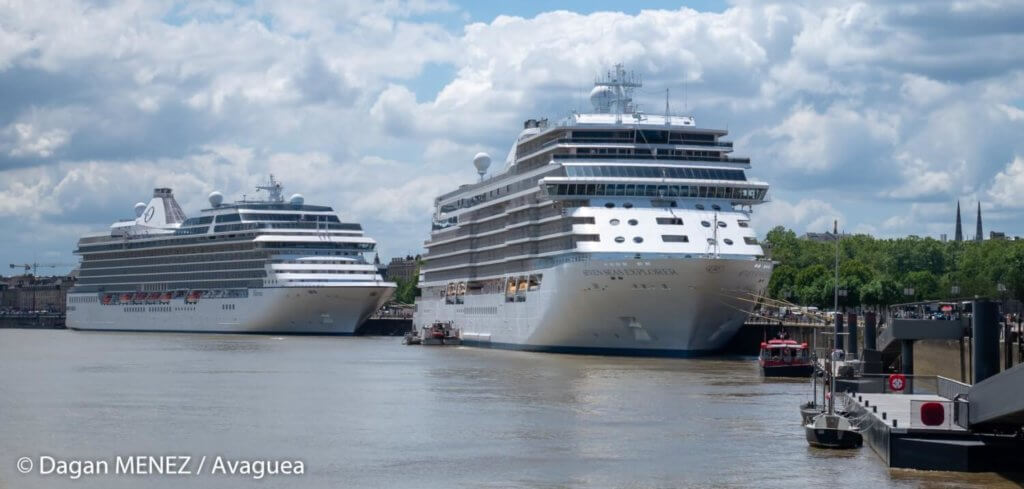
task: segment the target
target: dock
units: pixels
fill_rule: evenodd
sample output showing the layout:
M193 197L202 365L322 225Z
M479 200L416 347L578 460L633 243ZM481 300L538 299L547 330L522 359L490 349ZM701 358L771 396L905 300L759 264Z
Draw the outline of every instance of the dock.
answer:
M975 432L955 423L955 413L958 409L953 400L934 394L845 394L843 397L850 417L860 429L865 441L889 468L969 472L997 472L1018 471L1024 450L1024 439L1006 434ZM930 405L933 416L940 414L941 420L922 420L920 413L924 405Z
M999 370L999 337L1001 328L996 303L978 298L972 305L973 314L967 320L898 320L876 336L870 321L863 358L859 360L854 344L846 353L855 360L844 363L850 367L847 375L840 374L835 380L836 402L841 402L849 419L859 430L864 440L889 468L971 472L1019 472L1024 455L1024 373L1024 364ZM970 334L973 385L937 375L914 375L912 358L914 342L934 338L954 337ZM901 373L885 374L879 372L877 360L880 352L890 348L899 351ZM837 340L837 351L843 347Z

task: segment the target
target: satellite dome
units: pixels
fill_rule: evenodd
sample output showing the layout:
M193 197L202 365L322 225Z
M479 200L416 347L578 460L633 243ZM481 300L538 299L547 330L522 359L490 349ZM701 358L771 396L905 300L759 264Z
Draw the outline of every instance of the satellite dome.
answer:
M212 207L216 208L220 206L223 202L223 195L218 191L214 191L209 194L208 199Z
M304 197L300 194L296 193L291 196L289 200L292 205L296 206L300 206L304 204Z
M614 90L610 87L602 85L600 86L595 86L590 93L590 99L596 112L603 113L610 111L610 108L615 99Z
M482 177L486 173L491 163L491 157L487 153L481 152L476 154L473 160L473 163L478 173Z
M146 209L148 205L142 202L139 202L135 204L134 209L136 217L141 217L143 213Z

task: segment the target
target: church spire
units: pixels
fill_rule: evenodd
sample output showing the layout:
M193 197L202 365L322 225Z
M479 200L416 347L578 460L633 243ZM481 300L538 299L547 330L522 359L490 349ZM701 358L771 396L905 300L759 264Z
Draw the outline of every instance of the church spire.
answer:
M956 217L955 238L955 242L962 242L963 238L961 220L961 213L960 204L958 200L957 205Z
M983 240L983 232L981 211L980 204L979 200L977 207L977 226L975 240L979 242Z

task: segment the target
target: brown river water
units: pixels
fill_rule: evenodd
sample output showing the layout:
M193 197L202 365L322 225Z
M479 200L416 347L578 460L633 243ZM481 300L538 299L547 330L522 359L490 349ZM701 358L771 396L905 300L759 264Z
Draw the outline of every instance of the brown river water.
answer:
M762 489L837 486L868 488L980 488L1021 487L1019 481L999 475L888 470L868 447L853 451L828 451L808 447L799 423L798 404L811 395L808 382L761 379L754 358L732 357L672 359L577 356L447 347L402 346L399 338L297 337L81 332L58 330L0 330L0 488L167 487L607 488L746 487ZM174 473L124 474L115 465L136 455L178 461ZM271 466L285 461L302 463L302 474L268 474ZM72 475L75 460L81 473L86 462L108 462L107 473ZM19 469L22 456L34 465L25 475ZM219 456L222 471L210 472ZM258 464L263 463L263 477L255 478ZM57 460L66 463L63 475L56 467ZM234 474L223 467L234 462ZM49 474L38 473L49 462ZM251 470L240 474L243 461Z

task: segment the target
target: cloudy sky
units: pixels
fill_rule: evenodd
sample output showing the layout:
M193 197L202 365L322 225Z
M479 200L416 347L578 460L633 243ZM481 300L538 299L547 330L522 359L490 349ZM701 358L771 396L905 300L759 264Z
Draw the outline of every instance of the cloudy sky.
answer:
M662 111L665 88L671 90L673 111L693 114L700 126L729 128L739 155L753 158L752 176L771 182L770 203L755 210L755 223L762 234L778 223L801 231L825 229L834 217L848 230L886 236L952 234L956 200L965 204L966 227L973 235L975 202L981 201L986 228L1024 235L1024 9L1020 1L888 2L648 2L594 1L544 2L412 0L352 1L136 1L0 0L0 256L3 262L74 263L73 249L79 234L105 229L114 219L131 216L134 202L148 199L154 186L171 187L187 213L196 213L213 189L238 198L271 172L312 203L329 203L380 241L381 258L419 252L427 235L433 196L474 178L471 156L485 150L502 161L524 118L560 116L587 107L584 98L595 76L619 61L645 77L639 103L650 111Z

